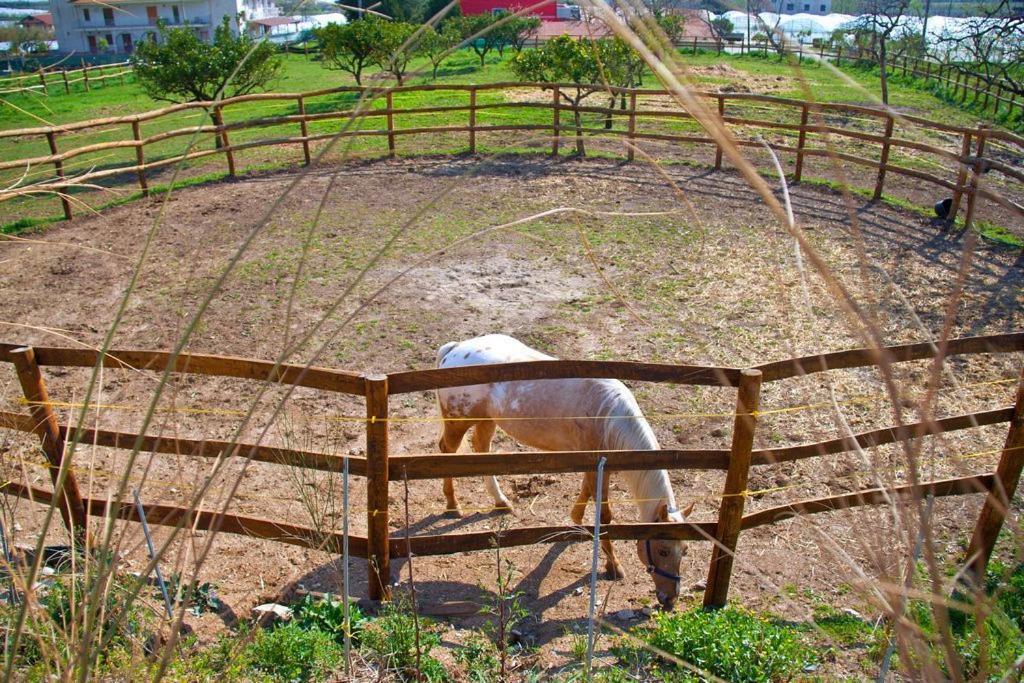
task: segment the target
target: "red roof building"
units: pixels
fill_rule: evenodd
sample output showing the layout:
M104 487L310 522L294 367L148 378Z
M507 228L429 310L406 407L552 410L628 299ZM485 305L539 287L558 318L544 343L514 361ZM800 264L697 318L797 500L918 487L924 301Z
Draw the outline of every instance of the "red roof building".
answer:
M20 23L24 28L37 28L52 31L53 29L53 15L50 13L41 13L22 19Z
M460 0L460 8L462 13L468 15L477 14L492 13L499 11L516 12L536 4L527 0ZM532 9L528 14L548 20L557 20L557 0L553 0L549 3Z

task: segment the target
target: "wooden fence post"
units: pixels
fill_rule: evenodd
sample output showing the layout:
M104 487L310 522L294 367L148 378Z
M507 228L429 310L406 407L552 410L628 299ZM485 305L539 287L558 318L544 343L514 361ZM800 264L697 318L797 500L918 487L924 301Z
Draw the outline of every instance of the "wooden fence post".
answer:
M61 73L62 73L63 82L66 94L70 94L70 86L68 82L67 71L66 67L62 67Z
M994 106L993 117L998 117L998 115L1002 97L1002 85L998 83L994 99Z
M630 110L628 122L627 149L627 161L633 162L635 155L635 148L636 113L637 95L635 90L630 92L629 104Z
M476 103L477 95L475 87L471 87L470 91L469 110L469 150L471 154L476 154Z
M716 534L703 603L704 607L720 607L726 605L734 554L738 539L744 506L759 400L762 375L760 370L744 369L740 377L730 457L722 501L720 507Z
M300 132L303 139L302 144L303 148L304 160L305 165L310 165L311 161L311 155L308 137L309 137L305 106L303 96L297 97L297 109L300 116Z
M83 81L86 93L90 91L90 88L88 72L88 67L83 58L82 63Z
M725 108L725 97L717 93L716 98L718 102L718 108L719 116L724 126ZM723 149L720 143L717 143L715 162L715 170L721 170L723 157Z
M43 67L40 67L38 73L42 88L43 91L45 94L47 85L45 75L45 71Z
M386 375L365 375L367 420L366 427L367 488L367 550L369 597L373 600L389 600L391 595L389 540L388 415L388 384Z
M806 131L809 119L809 109L807 104L803 104L802 107L800 129L798 136L797 154L795 171L794 176L794 182L800 182L802 177L803 162L804 156L804 150L806 139Z
M394 116L392 112L393 108L393 94L391 90L386 91L386 102L387 112L386 116L388 147L389 157L394 157L396 148L395 144L394 121Z
M553 119L552 127L553 133L551 156L558 156L559 152L560 120L560 90L557 85L552 88L552 97Z
M988 132L988 126L983 124L979 127L977 135L977 143L974 163L971 169L971 176L970 183L968 187L967 204L964 225L964 230L970 229L976 205L978 190L981 181L982 163Z
M966 161L961 161L958 164L958 173L950 210L947 220L951 223L955 221L960 206L963 193L963 189L967 180L968 167ZM960 156L962 160L967 158L970 153L972 141L972 136L970 132L965 132L963 138Z
M227 132L224 128L224 123L220 104L214 106L214 122L218 129L216 134L220 141L220 145L226 156L228 167L229 175L233 177L236 175L233 153L230 149L230 144Z
M985 571L1010 506L1010 502L1018 486L1024 464L1024 370L1022 370L1017 388L1015 405L1005 443L995 473L993 485L988 494L982 508L967 551L967 559L971 564L971 573L977 585L984 586Z
M842 67L842 45L840 44L837 49L836 59L836 63L838 67Z
M20 347L11 351L10 355L17 373L20 385L28 402L35 432L40 438L43 451L49 463L48 470L54 485L54 497L66 526L78 543L84 543L87 530L87 513L69 462L61 483L60 471L64 461L64 442L56 417L48 404L49 399L45 384L38 366L32 347Z
M59 187L61 201L65 219L69 220L73 218L73 211L67 194L68 188L64 184ZM46 135L51 155L57 156L59 154L56 142L56 134L51 130L46 133ZM60 159L53 161L56 174L59 179L64 180L65 176L63 170L63 163Z
M888 163L890 151L890 143L893 131L894 123L894 119L892 115L887 115L884 137L878 173L873 195L873 200L881 199L886 172L886 167Z
M135 143L137 167L137 175L139 183L143 196L149 196L148 185L145 170L145 159L140 124L137 119L132 122L132 130Z

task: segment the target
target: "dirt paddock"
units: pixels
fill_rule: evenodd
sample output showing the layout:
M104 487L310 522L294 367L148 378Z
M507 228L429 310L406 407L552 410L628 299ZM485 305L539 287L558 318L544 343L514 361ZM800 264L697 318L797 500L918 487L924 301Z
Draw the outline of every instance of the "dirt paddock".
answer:
M273 359L285 345L298 345L292 360L373 373L429 367L440 344L489 332L505 332L558 357L624 359L738 366L864 345L861 326L843 313L823 281L736 174L665 165L664 175L642 164L511 157L384 161L310 170L241 255L191 334L187 350ZM0 281L4 341L65 346L99 344L112 324L152 226L160 222L114 337L113 348L171 349L249 232L295 176L282 172L176 191L161 215L161 199L139 201L1 244ZM794 211L811 244L889 345L938 337L961 269L966 278L950 324L953 337L1024 330L1022 253L980 242L964 257L965 237L915 215L854 198L852 217L841 194L811 186L794 186ZM742 534L730 597L740 603L804 621L815 600L876 615L860 576L884 577L906 553L905 539L885 509L862 508L783 522ZM361 401L300 388L275 420L271 414L284 392L239 380L177 377L161 401L150 432L196 438L261 437L267 444L362 454ZM295 589L339 592L341 563L334 556L280 544L219 534L198 576L216 584L228 610L191 619L202 636ZM832 372L765 386L763 407L795 409L768 416L759 428L755 448L835 438L844 420L855 432L892 424L895 418L877 369ZM590 546L584 544L552 544L505 550L516 569L513 587L531 613L524 636L541 646L540 663L554 668L568 660L567 633L585 623ZM495 515L480 479L456 482L467 515L446 520L439 480L409 484L410 534L566 523L579 476L508 476L503 487L516 506L513 516ZM340 479L269 464L230 462L203 504L211 510L241 476L232 512L341 530ZM903 450L883 446L871 451L754 469L748 510L908 479ZM728 447L734 391L661 385L634 385L663 447ZM940 417L1008 405L1021 362L1019 354L952 359L946 364L936 410ZM482 600L494 587L494 554L481 552L413 560L421 604ZM922 462L929 478L992 470L1006 430L999 424L921 441ZM88 424L127 430L141 425L157 376L142 372L104 370ZM212 461L143 453L130 470L146 501L180 504L192 496ZM629 543L617 544L627 578L600 584L600 609L623 625L637 624L653 601L652 585ZM393 396L392 453L433 453L439 429L432 394ZM951 558L961 553L982 500L975 495L936 501L936 533ZM103 498L128 464L128 453L82 446L76 456L79 481L91 496ZM696 519L714 519L724 475L720 472L674 472L671 476L680 504L696 503ZM18 462L39 459L31 439L3 432L4 476L47 486L44 470ZM919 361L895 369L904 419L916 420L931 366ZM24 501L6 500L4 521L20 545L35 539L42 509ZM72 404L84 394L87 371L51 369L45 372L52 398ZM200 531L173 545L167 564L189 573L210 536ZM693 542L681 568L687 587L706 578L710 546ZM555 214L443 248L460 237L559 207L577 207L604 214ZM365 534L365 487L352 479L351 533ZM142 540L137 525L125 525L124 547L131 569L143 566ZM392 535L405 534L404 486L391 487ZM0 373L5 410L24 410L12 371ZM635 520L635 509L612 477L615 519ZM856 647L840 651L829 672L856 671ZM366 595L366 563L352 560L353 594ZM479 616L450 616L449 643ZM406 562L394 562L395 581L408 583ZM421 260L419 266L379 293L382 284ZM494 447L514 451L518 447L500 435ZM255 404L254 418L243 426L241 413Z

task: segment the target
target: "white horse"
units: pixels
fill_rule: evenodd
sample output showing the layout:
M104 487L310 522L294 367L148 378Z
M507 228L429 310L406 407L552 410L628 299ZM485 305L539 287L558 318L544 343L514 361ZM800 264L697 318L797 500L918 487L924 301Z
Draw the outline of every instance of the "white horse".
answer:
M550 451L658 450L660 445L631 392L621 381L606 379L558 379L502 382L437 390L444 424L438 450L455 454L468 430L473 426L472 445L475 452L488 452L496 426L525 446ZM437 353L438 368L553 359L508 336L495 334L443 345ZM666 470L622 471L642 522L682 522L693 507L679 512ZM678 597L680 577L678 573L685 546L681 541L650 540L636 542L639 558L653 578L659 603L670 610ZM574 523L581 524L587 503L595 493L596 474L587 473L570 515ZM601 540L609 578L618 579L624 576L610 540ZM493 476L484 480L497 508L511 512L512 505ZM447 513L454 516L461 515L451 477L444 480ZM601 523L610 524L612 517L608 494L608 477L603 477Z

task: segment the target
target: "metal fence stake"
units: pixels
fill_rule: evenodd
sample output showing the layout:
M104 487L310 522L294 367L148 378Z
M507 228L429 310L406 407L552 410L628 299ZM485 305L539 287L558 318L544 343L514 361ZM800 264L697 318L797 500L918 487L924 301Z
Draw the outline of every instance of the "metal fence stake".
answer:
M159 587L163 596L167 613L169 619L173 619L173 611L172 604L167 589L166 584L163 578L148 525L144 509L137 489L133 489L133 494L135 505L146 541L150 557L154 562L154 569Z
M597 571L600 548L600 530L603 483L603 475L606 458L602 456L598 462L594 494L595 508L595 515L590 583L590 595L588 621L588 644L585 675L586 680L591 680L593 651L595 644L595 622L597 579Z

